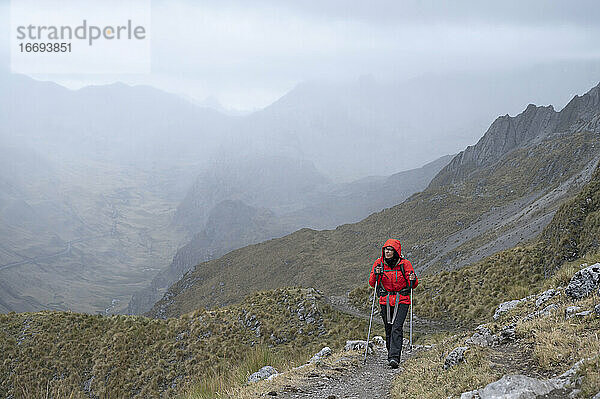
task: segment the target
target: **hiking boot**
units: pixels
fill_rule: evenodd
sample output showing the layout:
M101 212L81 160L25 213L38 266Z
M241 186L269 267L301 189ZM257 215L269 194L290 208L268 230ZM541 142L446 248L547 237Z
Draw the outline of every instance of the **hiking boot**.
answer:
M392 369L396 369L400 366L399 365L398 361L394 359L390 359L388 362L388 364Z

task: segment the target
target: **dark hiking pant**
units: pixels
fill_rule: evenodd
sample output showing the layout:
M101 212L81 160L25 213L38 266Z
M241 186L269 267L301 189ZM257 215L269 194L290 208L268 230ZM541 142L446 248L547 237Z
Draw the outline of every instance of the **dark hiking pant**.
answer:
M387 310L386 305L380 305L382 318L384 323L386 335L386 345L388 353L388 360L394 359L400 363L400 359L403 343L403 325L409 308L409 304L399 304L398 311L393 325L387 322ZM391 318L393 318L394 310L394 306L390 306L391 313L390 311Z

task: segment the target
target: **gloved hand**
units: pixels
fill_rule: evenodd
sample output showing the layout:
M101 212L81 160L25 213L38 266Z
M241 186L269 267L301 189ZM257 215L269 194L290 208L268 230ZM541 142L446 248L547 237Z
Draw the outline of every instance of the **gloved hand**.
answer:
M381 265L382 264L378 264L375 268L374 270L374 274L377 275L382 275L383 273L383 269Z

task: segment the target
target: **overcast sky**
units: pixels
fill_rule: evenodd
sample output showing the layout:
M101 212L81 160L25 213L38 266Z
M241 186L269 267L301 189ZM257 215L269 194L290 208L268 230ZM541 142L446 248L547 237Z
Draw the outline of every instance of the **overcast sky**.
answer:
M509 70L552 62L595 60L600 59L600 2L594 0L569 2L548 0L487 2L479 1L353 1L345 0L295 1L269 0L249 1L217 0L154 0L152 4L151 48L152 74L136 75L34 75L38 79L53 80L73 88L117 81L133 84L147 84L200 101L211 96L229 108L250 110L266 106L301 82L312 79L345 80L369 74L382 81L392 80L399 81L420 75L441 74L458 71ZM9 67L9 1L0 0L1 64L5 69Z

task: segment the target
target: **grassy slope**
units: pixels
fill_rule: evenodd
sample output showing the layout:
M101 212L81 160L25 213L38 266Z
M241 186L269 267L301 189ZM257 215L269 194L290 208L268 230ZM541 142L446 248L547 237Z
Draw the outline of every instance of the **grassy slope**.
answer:
M105 317L63 312L13 313L0 315L0 397L29 398L44 398L47 390L57 397L87 398L87 392L100 398L127 397L144 398L157 396L162 393L169 395L184 392L190 384L217 374L232 370L234 366L257 357L256 353L269 353L277 359L297 360L305 358L326 345L339 348L347 338L366 330L365 323L340 314L318 300L320 294L310 289L281 289L250 295L242 304L213 311L199 310L176 319L158 320L135 316L121 316ZM310 313L315 322L310 321Z
M425 192L414 195L402 204L372 215L359 223L344 225L330 231L316 231L304 229L282 238L236 250L219 259L201 264L171 288L170 298L160 301L151 314L156 315L156 310L163 306L166 315L176 316L200 307L218 306L239 300L239 291L250 291L288 285L314 286L326 292L339 294L363 284L373 259L378 255L381 243L390 236L400 238L410 259L417 266L435 255L429 249L435 242L467 226L493 207L502 206L530 194L554 187L576 173L598 155L600 137L589 133L580 133L548 140L536 146L512 152L497 164L473 173L459 184L441 185L432 184Z
M504 324L516 322L516 342L511 348L483 348L472 345L465 355L465 362L447 370L442 370L443 360L456 346L465 346L465 341L472 333L453 335L441 340L431 351L422 352L403 364L404 374L393 382L391 391L393 399L406 398L422 399L455 398L461 393L479 388L500 378L505 374L532 373L546 378L564 372L581 359L587 359L579 374L582 378L580 398L592 398L600 389L600 342L597 337L600 330L600 317L592 315L582 318L566 319L564 315L567 307L576 305L586 309L591 309L600 302L600 297L597 292L586 298L575 301L561 295L554 298L549 302L558 305L558 309L549 316L537 318L526 321L522 318L535 310L534 303L521 304L494 323L490 318L486 319L487 325L495 334ZM564 265L554 276L538 286L540 291L561 286L565 287L571 277L579 269L579 265L585 262L589 264L600 261L600 252ZM498 362L499 356L509 363L501 367ZM513 351L507 354L504 350Z

